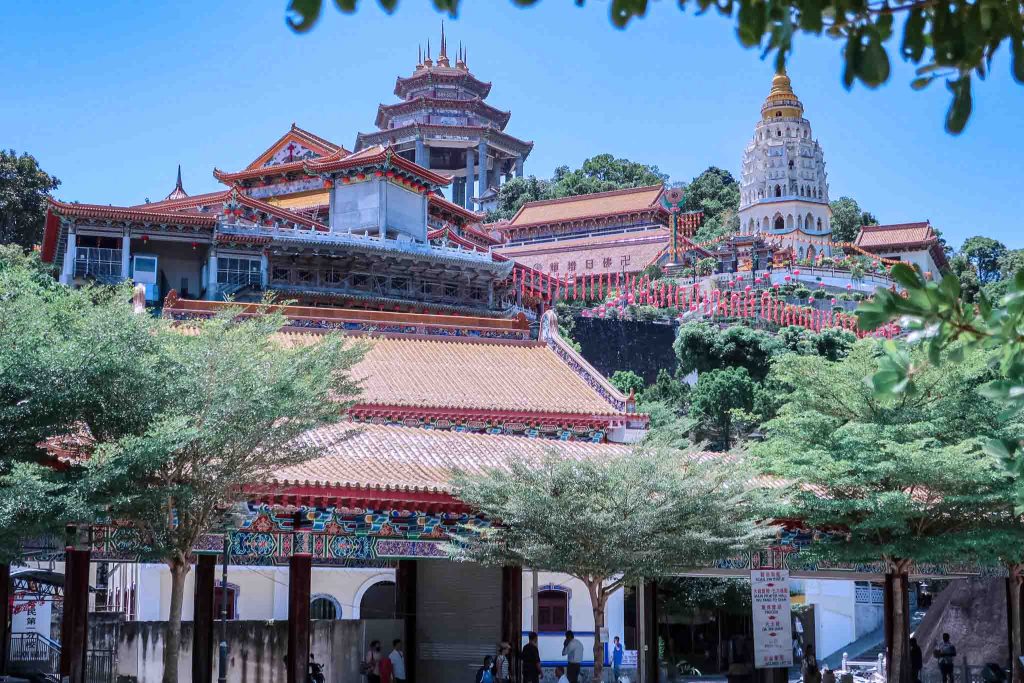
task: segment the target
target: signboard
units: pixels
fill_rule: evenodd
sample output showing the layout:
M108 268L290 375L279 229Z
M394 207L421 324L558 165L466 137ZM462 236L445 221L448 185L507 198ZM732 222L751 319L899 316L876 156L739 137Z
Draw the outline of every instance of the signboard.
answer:
M12 609L12 616L11 629L12 633L37 633L49 638L51 634L51 617L52 597L45 596L37 593L17 592L14 597Z
M638 650L624 650L623 653L622 668L627 669L633 669L637 668L638 662Z
M793 666L792 626L790 608L789 574L787 570L751 570L752 608L752 617L756 668L779 668Z

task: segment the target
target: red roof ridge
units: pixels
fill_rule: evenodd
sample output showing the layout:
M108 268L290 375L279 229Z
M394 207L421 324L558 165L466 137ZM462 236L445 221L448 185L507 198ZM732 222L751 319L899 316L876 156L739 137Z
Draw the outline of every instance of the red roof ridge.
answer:
M141 208L106 205L62 202L53 198L48 198L48 205L60 215L69 214L76 215L80 217L104 217L116 220L130 220L143 221L147 220L171 224L177 223L199 225L209 224L212 228L218 218L212 213L186 212L165 212L153 211Z
M870 231L896 229L909 229L916 228L931 227L930 221L926 220L924 221L910 222L906 223L888 224L883 225L879 224L871 225L864 225L860 226L860 229Z
M305 159L304 167L307 173L314 175L323 172L329 172L346 168L362 163L372 164L382 162L390 158L390 164L405 170L439 186L446 186L451 184L452 180L451 176L438 173L406 159L396 152L390 144L386 146L378 144L338 158Z
M216 198L227 198L230 192L230 189L223 189L197 195L193 195L179 199L167 199L154 202L147 202L140 204L130 206L129 208L150 210L161 209L166 209L181 210L202 205L209 200Z
M320 148L327 153L332 153L340 151L347 151L341 146L331 142L304 129L299 127L293 122L290 128L265 150L243 170L249 171L261 168L266 157L290 135L293 135L316 147Z
M527 207L545 206L580 201L587 201L606 197L638 193L659 189L664 190L664 185L649 185L612 190L543 200L538 200L524 203L508 222L511 226ZM653 207L657 204L657 198L648 206Z

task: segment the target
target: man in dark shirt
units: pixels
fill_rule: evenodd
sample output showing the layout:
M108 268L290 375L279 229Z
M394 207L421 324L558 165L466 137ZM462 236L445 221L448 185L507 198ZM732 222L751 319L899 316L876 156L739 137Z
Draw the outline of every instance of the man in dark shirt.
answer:
M538 683L542 671L541 662L538 645L538 635L535 631L528 634L528 643L522 647L522 673L524 683Z

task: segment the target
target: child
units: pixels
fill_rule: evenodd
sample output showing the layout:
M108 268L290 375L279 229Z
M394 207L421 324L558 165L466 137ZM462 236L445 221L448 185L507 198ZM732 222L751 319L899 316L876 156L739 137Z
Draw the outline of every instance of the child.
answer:
M558 683L569 683L567 676L565 674L565 670L562 666L555 667L555 675Z
M483 666L476 673L475 683L494 683L494 679L492 659L490 655L484 657Z

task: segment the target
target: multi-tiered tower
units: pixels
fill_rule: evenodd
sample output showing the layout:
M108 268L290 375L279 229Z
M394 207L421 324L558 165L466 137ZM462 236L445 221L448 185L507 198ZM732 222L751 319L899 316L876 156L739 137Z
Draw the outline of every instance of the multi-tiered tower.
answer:
M375 124L379 130L371 133L360 133L356 140L356 151L379 144L392 146L400 155L421 166L453 177L451 200L464 207L486 209L486 199L499 187L503 178L523 175L523 163L534 145L503 132L511 113L497 109L484 102L492 85L481 81L468 70L466 51L460 45L454 67L450 62L443 25L437 62L432 60L429 42L425 58L421 50L416 68L410 77L398 77L394 92L402 100L395 104L379 106Z
M811 258L829 251L827 241L831 234L831 210L829 206L828 186L822 147L813 137L809 121L803 117L803 105L794 93L788 76L781 72L773 78L771 90L761 109L761 119L756 126L754 136L744 151L741 176L740 229L743 234L761 233L778 240L782 248L791 247L797 258Z

